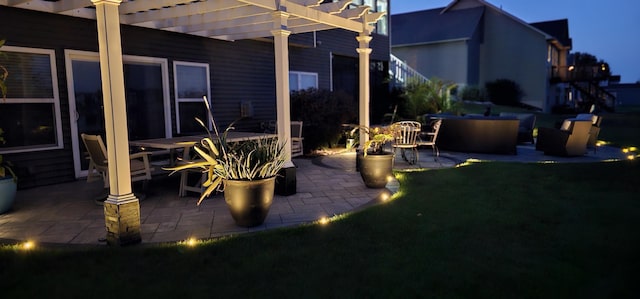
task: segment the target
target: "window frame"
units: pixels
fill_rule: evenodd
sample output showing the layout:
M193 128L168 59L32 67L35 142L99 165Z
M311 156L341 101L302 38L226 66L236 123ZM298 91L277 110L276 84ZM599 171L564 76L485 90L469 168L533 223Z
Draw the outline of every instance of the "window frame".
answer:
M52 98L12 98L8 97L4 100L0 100L0 107L4 104L53 104L53 116L54 122L56 143L30 146L15 147L0 149L0 154L32 152L61 149L64 147L61 110L60 109L60 100L58 84L56 60L55 50L51 49L10 46L6 45L2 47L2 52L12 52L49 55L52 89Z
M175 101L174 105L175 109L176 129L177 134L181 134L180 104L183 103L187 103L202 102L202 98L179 98L178 73L178 67L181 66L197 67L201 67L205 68L206 80L206 92L207 100L211 108L211 88L210 71L210 67L209 63L192 62L184 61L173 61L173 72L174 94ZM212 125L211 120L207 119L207 124L210 130Z
M291 86L291 80L289 80L289 86L290 92L303 90L307 88L301 88L301 82L300 78L305 75L309 76L313 76L315 79L315 84L314 88L318 89L318 73L316 72L312 72L294 71L290 71L288 76L295 75L298 79L296 88L293 88L293 86Z

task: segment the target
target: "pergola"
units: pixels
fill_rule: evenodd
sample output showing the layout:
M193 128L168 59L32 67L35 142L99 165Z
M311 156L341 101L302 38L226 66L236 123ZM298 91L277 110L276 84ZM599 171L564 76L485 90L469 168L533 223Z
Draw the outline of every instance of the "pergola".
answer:
M386 12L371 13L368 6L350 8L351 0L343 0L324 4L322 0L0 0L1 5L16 7L64 15L94 19L97 23L105 118L106 136L109 164L110 191L104 207L108 244L127 244L140 242L140 212L138 198L132 193L129 164L129 150L120 30L120 24L124 24L182 33L230 41L234 40L273 37L275 58L277 129L279 140L290 140L290 120L288 36L292 34L339 28L357 33L359 60L359 126L369 126L369 62L371 34L374 25ZM361 133L361 145L365 142L368 136ZM285 148L290 154L291 148L289 142Z

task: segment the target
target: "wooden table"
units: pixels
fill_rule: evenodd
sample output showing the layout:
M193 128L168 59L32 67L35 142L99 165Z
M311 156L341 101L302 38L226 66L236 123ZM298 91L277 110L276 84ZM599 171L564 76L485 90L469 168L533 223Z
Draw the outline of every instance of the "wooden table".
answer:
M175 162L175 154L176 150L183 149L183 157L181 158L188 160L189 149L193 146L208 135L196 135L194 136L184 136L168 138L160 138L129 141L129 145L144 148L151 148L169 150L170 156L170 165L173 166ZM238 142L250 140L254 140L264 138L277 138L277 134L233 131L228 131L226 138L226 142Z

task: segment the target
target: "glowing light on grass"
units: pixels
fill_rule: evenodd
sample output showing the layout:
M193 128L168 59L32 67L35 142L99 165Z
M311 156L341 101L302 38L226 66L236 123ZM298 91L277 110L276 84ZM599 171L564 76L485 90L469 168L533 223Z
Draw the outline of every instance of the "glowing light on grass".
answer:
M318 221L321 225L326 225L330 222L330 218L329 218L325 216L321 217Z
M635 155L629 155L626 157L630 160L634 160L635 159Z
M198 245L200 242L199 240L193 237L191 237L186 240L179 243L179 244L190 247L194 247Z
M35 242L31 241L27 241L23 243L22 242L21 249L26 250L30 250L35 248Z

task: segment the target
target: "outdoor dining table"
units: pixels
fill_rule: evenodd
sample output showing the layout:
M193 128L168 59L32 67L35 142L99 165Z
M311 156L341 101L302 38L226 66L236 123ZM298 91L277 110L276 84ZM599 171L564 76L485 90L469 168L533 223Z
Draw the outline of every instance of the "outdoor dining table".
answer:
M192 136L183 136L167 138L159 138L129 141L129 146L139 147L146 150L150 148L168 150L170 154L170 166L175 166L175 157L176 151L182 149L183 151L183 159L188 161L189 157L190 148L207 136L208 135L194 135ZM245 141L250 140L255 140L263 138L277 138L276 134L250 132L234 131L228 131L226 137L226 142L228 143Z

